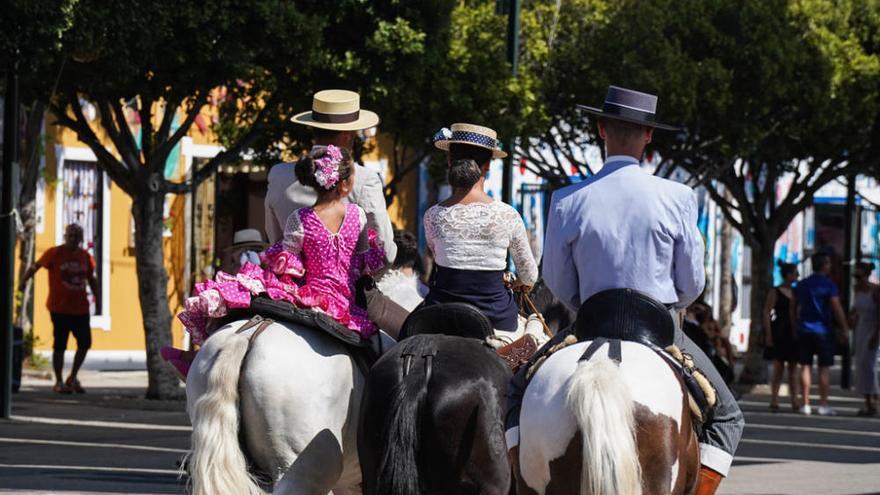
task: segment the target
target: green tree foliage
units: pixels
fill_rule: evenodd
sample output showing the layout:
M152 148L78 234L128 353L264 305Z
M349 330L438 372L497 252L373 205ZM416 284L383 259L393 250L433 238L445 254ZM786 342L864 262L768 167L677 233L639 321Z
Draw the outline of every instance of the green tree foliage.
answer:
M585 175L587 166L571 151L599 142L589 119L575 110L575 103L600 104L609 83L660 94L659 119L684 125L683 133L655 133L654 148L662 158L659 174L669 174L677 166L690 173L694 183L704 185L752 250L752 336L746 377L754 376L760 365L760 310L771 281L774 242L798 213L811 204L814 193L823 185L846 173L856 173L877 165L873 145L876 141L880 63L877 53L878 8L875 2L814 0L634 1L582 0L562 3L558 30L547 69L542 72L542 93L552 125L539 140L524 140L520 151L531 166L557 184L566 184L565 170L535 151L548 148L564 150ZM793 182L785 197L776 198L777 185L782 179Z

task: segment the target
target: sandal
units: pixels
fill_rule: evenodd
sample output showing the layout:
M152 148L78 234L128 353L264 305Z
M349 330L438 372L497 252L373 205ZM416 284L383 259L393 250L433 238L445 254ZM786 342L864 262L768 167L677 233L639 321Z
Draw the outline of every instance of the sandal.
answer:
M81 386L80 382L72 377L68 377L64 385L74 392L78 394L84 394L85 390Z
M777 404L771 403L769 406L770 411L774 413L778 412L779 410L779 405Z
M877 413L877 409L875 408L863 408L858 410L857 415L857 416L862 417L871 417L876 415Z
M59 394L71 394L73 391L68 387L64 384L59 382L53 386L53 392Z

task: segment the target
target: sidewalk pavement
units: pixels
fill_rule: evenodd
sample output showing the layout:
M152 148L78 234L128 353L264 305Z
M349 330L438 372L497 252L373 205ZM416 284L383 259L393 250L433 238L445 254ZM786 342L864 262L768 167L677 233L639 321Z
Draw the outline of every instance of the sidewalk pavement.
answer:
M13 396L13 420L0 422L0 493L59 494L167 494L184 493L184 483L179 476L179 462L188 450L191 430L183 401L152 401L144 398L147 382L146 371L122 372L84 371L79 376L87 394L61 395L50 392L54 381L50 374L29 371L24 375L21 391Z

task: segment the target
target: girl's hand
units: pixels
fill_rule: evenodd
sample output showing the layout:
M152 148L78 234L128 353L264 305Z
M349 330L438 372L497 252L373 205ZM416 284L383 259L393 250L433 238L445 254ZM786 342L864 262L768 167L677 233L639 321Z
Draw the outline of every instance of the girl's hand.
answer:
M767 333L765 341L766 347L771 348L775 347L774 346L772 335L769 331Z

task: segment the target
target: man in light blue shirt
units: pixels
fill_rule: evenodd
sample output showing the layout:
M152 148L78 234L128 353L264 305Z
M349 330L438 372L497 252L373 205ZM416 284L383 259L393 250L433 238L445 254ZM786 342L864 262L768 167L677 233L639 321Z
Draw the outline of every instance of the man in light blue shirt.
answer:
M607 157L601 170L586 181L556 191L552 199L543 255L543 278L554 295L575 311L592 295L607 289L630 288L648 294L675 312L696 300L704 289L704 243L697 226L697 206L695 192L685 185L653 176L640 169L639 164L645 148L651 141L655 128L675 129L654 121L657 96L610 86L603 109L581 107L598 115L599 134L605 143ZM701 471L697 494L713 494L723 477L727 475L744 426L743 416L733 396L707 356L681 330L677 320L675 342L684 352L690 354L717 390L717 404L712 418L707 421L700 437ZM525 378L518 374L512 381L508 397L508 449L518 445L518 415ZM561 332L545 348L553 345L565 335Z

